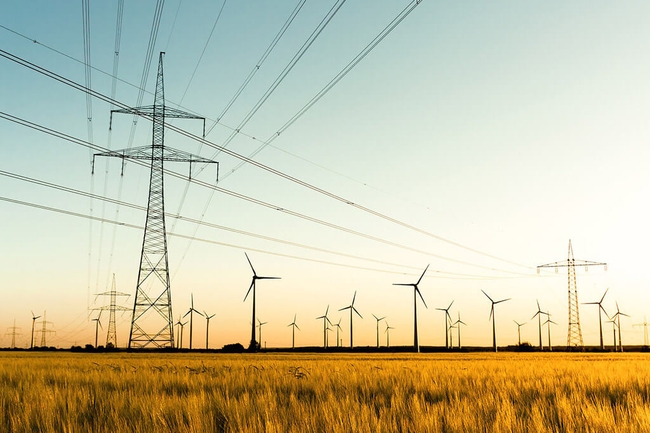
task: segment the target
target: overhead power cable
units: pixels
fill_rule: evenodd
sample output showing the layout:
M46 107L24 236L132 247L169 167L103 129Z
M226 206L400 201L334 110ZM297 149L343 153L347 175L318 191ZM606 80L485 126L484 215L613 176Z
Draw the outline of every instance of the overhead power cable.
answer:
M326 249L273 237L224 226L170 213L165 213L166 217L189 223L229 232L254 238L290 246L352 259L361 260L383 265L394 266L416 270L421 268L407 265L402 265L389 262ZM117 199L93 194L83 191L57 184L2 170L0 170L0 175L12 179L29 183L63 192L95 200L101 200L107 203L129 208L144 212L146 211L146 207ZM487 279L502 279L503 277L458 273L443 271L434 271L438 273L457 276ZM103 220L106 218L100 217L99 220ZM191 238L194 239L196 235L192 235ZM92 214L88 217L92 218Z
M418 274L401 272L384 269L372 268L305 257L304 254L300 256L280 253L276 252L217 241L209 239L197 238L192 239L200 242L262 253L298 260L330 265L347 268L365 270L375 272L404 275L418 276ZM72 216L107 223L114 224L121 227L142 230L145 228L139 225L108 219L50 206L14 199L8 197L0 196L0 201L52 212L68 216ZM438 276L435 278L456 279L477 279L481 280L490 279L503 279L503 277L471 277L465 278ZM191 237L178 233L168 233L169 236L186 239ZM437 271L433 270L428 272L438 274L455 274L442 271ZM524 276L531 277L529 274Z
M167 129L174 131L181 135L219 150L233 157L247 162L256 167L313 191L394 224L467 251L516 266L531 270L536 268L492 255L434 234L377 211L356 203L287 174L281 171L246 157L173 125L168 125ZM96 91L87 88L75 82L46 69L27 61L4 50L0 49L0 56L19 64L80 91L91 92L93 96L106 102L113 104L153 121L150 116L138 112L125 104L110 98ZM232 190L227 193L232 194Z
M239 193L199 180L194 177L188 180L186 175L165 168L164 173L170 176L187 181L195 183L208 189L212 189L223 194L236 198L317 224L370 240L387 245L422 254L428 256L451 262L488 270L510 274L527 276L530 274L526 274L494 268L448 257L411 247L354 230L294 211ZM33 122L28 121L12 115L0 111L0 117L15 123L73 143L85 147L89 147L98 152L104 152L107 151L100 146L92 144L80 139ZM133 160L133 162L142 166L147 167L147 163L143 161Z

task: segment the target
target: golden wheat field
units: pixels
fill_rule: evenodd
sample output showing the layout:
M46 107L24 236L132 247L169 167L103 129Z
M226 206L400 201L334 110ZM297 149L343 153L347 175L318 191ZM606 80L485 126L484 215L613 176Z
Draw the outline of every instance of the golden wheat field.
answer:
M99 354L5 352L0 355L0 398L2 415L0 429L4 432L433 432L650 432L650 370L645 354L521 354L517 353L360 355L356 354L269 354L241 355L121 353Z

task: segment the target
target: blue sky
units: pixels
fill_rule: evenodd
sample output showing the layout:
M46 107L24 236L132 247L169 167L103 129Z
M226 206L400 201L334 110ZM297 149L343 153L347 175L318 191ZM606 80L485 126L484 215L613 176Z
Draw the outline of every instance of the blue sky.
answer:
M173 179L166 180L166 210L224 226L382 262L367 261L274 243L183 222L167 221L171 232L234 245L229 247L169 236L174 317L187 309L191 292L199 309L214 312L211 346L249 339L250 304L242 302L251 274L242 251L248 251L258 272L283 276L283 280L259 285L259 317L268 322L263 333L269 346L289 346L291 318L298 314L297 345L320 345L323 330L315 317L348 305L356 289L358 307L365 319L355 323L355 344L374 345L376 328L371 313L389 318L392 344L411 344L412 296L391 284L416 279L429 262L432 271L420 286L430 309L420 309L421 342L426 345L443 345L442 314L434 309L455 300L452 315L460 311L468 327L463 330L464 344L490 345L489 304L480 291L513 299L498 308L499 344L516 343L516 321L526 321L534 312L537 298L558 323L553 344L565 344L567 323L566 274L536 274L535 265L565 259L568 240L572 238L576 258L609 263L609 270L578 271L579 301L596 301L609 286L604 308L615 311L614 300L632 317L623 324L624 342L643 343L642 323L648 301L646 267L648 181L646 171L649 108L647 3L551 2L532 4L511 1L442 3L425 0L377 47L312 108L254 158L261 163L438 236L515 263L494 260L372 216L247 165L220 181L221 187L411 248L406 250L343 233L261 207ZM142 232L2 202L0 269L6 298L0 310L0 324L22 326L24 344L30 325L30 311L47 310L57 332L52 341L61 346L91 342L94 329L87 310L104 302L92 295L105 290L115 272L119 290L134 293ZM142 104L152 104L158 51L165 51L165 90L168 104L196 112L214 121L243 82L298 2L227 2L215 27L222 3L166 1ZM248 156L305 105L409 3L405 2L347 1L282 83L227 147ZM146 205L148 171L130 163L121 180L119 161L102 161L91 178L88 150L2 120L2 170L142 205ZM8 2L0 23L2 49L83 84L84 66L51 49L83 61L82 3L34 2ZM2 111L87 140L85 95L9 61L0 58ZM220 145L266 91L334 3L307 2L282 39L208 139ZM154 12L154 2L126 3L124 10L116 99L135 106ZM3 196L142 226L144 213L97 202L0 176ZM97 2L90 5L92 82L93 90L111 94L117 6ZM93 141L120 150L128 145L131 117L116 117L109 137L108 104L93 99ZM598 343L597 312L585 306L580 309L585 344ZM214 152L169 131L166 145L210 157ZM147 145L151 139L150 124L140 119L133 145ZM222 175L239 165L234 158L219 154ZM199 135L200 124L187 121L173 124ZM127 341L127 315L119 319L120 342ZM522 338L536 342L536 327L522 327ZM206 170L199 179L212 183L213 173ZM194 336L202 342L201 325Z

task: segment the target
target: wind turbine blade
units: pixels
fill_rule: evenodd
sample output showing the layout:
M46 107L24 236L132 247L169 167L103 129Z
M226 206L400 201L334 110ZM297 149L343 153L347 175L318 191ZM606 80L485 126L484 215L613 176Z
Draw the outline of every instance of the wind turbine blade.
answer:
M258 276L260 277L256 277L261 280L277 279L281 279L281 277L274 277Z
M193 292L191 295L191 309L194 309L193 304Z
M385 319L387 317L385 316L379 319L378 320L380 321Z
M380 320L376 315L372 314L372 315L378 322Z
M541 308L538 300L536 300L538 308L538 311L541 311Z
M246 252L245 251L245 255L250 266L252 270L254 275L257 276L256 272Z
M351 305L352 306L353 306L356 298L357 291L355 291L354 294L353 299Z
M414 284L408 283L393 283L393 285L400 286L406 286L410 287L414 286Z
M511 300L511 298L506 298L508 299L504 299L494 302L494 304L496 304L504 302Z
M491 320L493 316L494 310L494 304L493 302L490 312L488 321L489 320Z
M609 289L610 288L607 288L601 299L600 303L602 303Z
M181 317L184 318L191 313L192 310L189 310Z
M341 311L352 308L352 306L346 306L348 307L344 307L338 310L339 311Z
M294 325L299 331L300 329L298 325L294 323Z
M530 320L532 320L533 319L541 313L542 312L538 310L531 318Z
M431 264L428 264L425 269L424 271L418 280L416 284L419 285L419 284L423 278L430 265Z
M454 300L451 301L453 302L451 302L446 310L448 311L450 309L454 302Z
M332 325L332 323L329 318L325 317L325 319L327 322L328 323L331 325Z
M293 323L297 322L296 321L297 314L294 314L294 318Z
M355 309L357 308L352 307L352 310L362 319L363 319L362 315Z
M584 305L600 305L600 302L583 302L585 303L581 303Z
M483 290L481 288L481 290L484 294L490 301L494 303L494 302L490 296Z
M428 307L418 287L416 286L415 285L415 289L417 293L420 297L426 309L427 308L428 310Z
M255 279L253 279L250 286L249 287L249 288L243 301L245 302L255 283Z
M326 309L326 313L325 313L324 317L327 317L330 306L329 304Z

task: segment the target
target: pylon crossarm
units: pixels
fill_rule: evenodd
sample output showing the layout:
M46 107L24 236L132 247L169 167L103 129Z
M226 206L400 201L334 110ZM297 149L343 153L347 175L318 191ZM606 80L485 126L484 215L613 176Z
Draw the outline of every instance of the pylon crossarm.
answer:
M126 114L132 114L152 120L155 114L158 115L158 111L153 111L160 109L153 106L142 106L140 107L132 107L124 109L111 110L111 117L113 113ZM164 118L193 119L206 121L204 117L188 112L165 106L164 109Z

